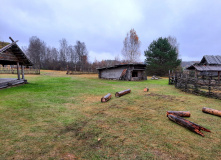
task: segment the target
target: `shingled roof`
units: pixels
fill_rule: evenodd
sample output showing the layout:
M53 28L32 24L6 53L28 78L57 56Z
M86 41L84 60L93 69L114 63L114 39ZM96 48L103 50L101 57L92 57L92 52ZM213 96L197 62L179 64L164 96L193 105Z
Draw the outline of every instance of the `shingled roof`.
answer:
M221 56L219 55L213 56L215 55L207 55L203 56L203 57L200 63L201 64L216 65L221 65Z
M28 66L32 66L32 63L31 62L24 53L19 47L16 43L19 41L15 41L11 43L0 49L0 64L7 65L16 65L18 61L20 65Z
M189 70L206 71L221 71L221 66L219 65L215 66L201 65L196 64L194 65L189 66L191 67L185 68Z

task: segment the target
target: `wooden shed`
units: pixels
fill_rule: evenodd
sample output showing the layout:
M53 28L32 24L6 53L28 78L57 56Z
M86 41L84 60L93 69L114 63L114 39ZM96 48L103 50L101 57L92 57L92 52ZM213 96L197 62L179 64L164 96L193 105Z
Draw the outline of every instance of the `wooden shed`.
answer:
M111 67L107 67L99 68L97 69L99 73L99 78L104 79L121 80L134 81L143 80L147 80L147 76L145 71L146 69L146 65L144 64L123 64L119 65L116 65Z
M19 47L16 43L19 41L14 41L11 37L12 43L7 43L5 44L7 45L2 48L0 48L0 64L4 66L5 65L17 65L17 79L7 78L0 78L0 88L5 88L9 86L25 83L28 81L26 79L25 81L24 72L24 66L32 66L32 64L30 60L28 59L24 53Z
M202 76L216 76L220 77L221 67L221 56L217 55L218 56L210 55L205 55L200 62L201 63L196 63L186 68L188 70L196 71L196 73L198 73Z

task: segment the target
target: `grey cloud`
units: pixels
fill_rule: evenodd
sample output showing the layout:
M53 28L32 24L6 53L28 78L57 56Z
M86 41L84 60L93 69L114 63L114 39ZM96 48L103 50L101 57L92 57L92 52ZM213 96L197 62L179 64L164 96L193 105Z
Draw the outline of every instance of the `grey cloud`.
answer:
M1 2L0 19L0 40L7 41L9 36L19 40L19 45L28 45L28 39L32 36L37 36L51 46L59 47L59 39L66 38L70 44L74 45L76 40L84 41L89 51L93 54L91 58L104 59L112 55L112 59L120 53L123 45L123 40L131 28L135 29L141 41L141 52L147 49L148 45L154 40L160 37L175 36L180 44L180 53L182 60L199 60L205 54L221 54L221 46L220 48L221 39L219 35L221 28L221 23L219 20L221 13L221 2L217 0L205 1L207 0L184 0L179 1L171 0L153 0L147 1L123 0L121 1L117 0L107 1L97 0L73 1L65 0L61 1L53 0L35 0L31 1L25 0L4 0ZM105 52L108 55L105 58ZM142 59L146 58L142 55Z

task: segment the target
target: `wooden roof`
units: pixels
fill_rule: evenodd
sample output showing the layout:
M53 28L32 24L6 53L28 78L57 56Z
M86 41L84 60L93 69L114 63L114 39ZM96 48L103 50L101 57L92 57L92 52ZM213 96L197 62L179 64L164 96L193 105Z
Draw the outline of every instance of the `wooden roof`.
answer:
M203 56L203 57L200 63L201 64L216 65L221 65L221 56L219 55L213 56L215 55L207 55Z
M109 69L116 68L123 66L140 66L144 71L146 67L146 65L144 64L135 64L132 63L128 64L122 64L116 65L109 67L107 67L97 68L97 70ZM140 70L141 70L141 69L140 68Z
M20 65L28 66L32 66L32 63L31 62L24 53L19 47L19 46L15 43L19 41L14 41L16 42L13 42L7 45L0 49L0 64L5 65L16 65L18 61Z
M192 65L185 69L192 70L196 70L201 72L204 71L221 71L221 65L203 65L196 64Z

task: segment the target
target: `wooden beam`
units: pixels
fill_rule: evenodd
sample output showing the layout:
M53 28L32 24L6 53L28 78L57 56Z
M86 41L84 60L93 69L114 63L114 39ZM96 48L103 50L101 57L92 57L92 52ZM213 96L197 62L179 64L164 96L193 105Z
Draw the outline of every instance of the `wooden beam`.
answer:
M20 80L20 75L19 66L19 62L17 62L17 70L18 80Z
M14 41L10 36L9 38L13 43Z
M22 71L21 69L22 76L23 81L25 79L24 74L24 65L21 65L21 66Z

